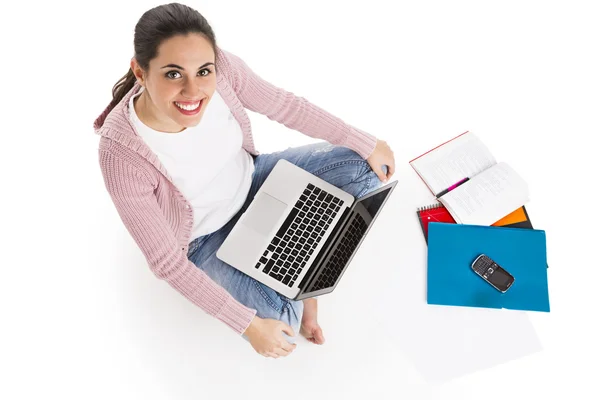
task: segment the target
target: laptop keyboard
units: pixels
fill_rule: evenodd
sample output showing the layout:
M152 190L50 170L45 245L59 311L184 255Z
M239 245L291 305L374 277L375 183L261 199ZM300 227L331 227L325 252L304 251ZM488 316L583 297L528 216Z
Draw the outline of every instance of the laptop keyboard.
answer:
M310 290L315 291L331 287L334 285L342 271L367 229L367 225L360 215L356 213L348 229L327 263L318 279Z
M297 202L254 268L258 269L264 266L263 272L286 285L292 287L306 263L319 243L332 221L339 211L342 203L341 199L309 183Z

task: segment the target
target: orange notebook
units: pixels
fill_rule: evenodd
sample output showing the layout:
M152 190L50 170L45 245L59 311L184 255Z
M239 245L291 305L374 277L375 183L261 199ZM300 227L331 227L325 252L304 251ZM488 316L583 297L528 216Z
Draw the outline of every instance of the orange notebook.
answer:
M456 222L446 208L440 203L436 203L424 207L420 207L417 211L417 215L419 219L426 242L427 242L428 232L428 223L433 222L451 223L455 224ZM491 225L493 226L498 226L518 228L533 229L533 227L524 205Z

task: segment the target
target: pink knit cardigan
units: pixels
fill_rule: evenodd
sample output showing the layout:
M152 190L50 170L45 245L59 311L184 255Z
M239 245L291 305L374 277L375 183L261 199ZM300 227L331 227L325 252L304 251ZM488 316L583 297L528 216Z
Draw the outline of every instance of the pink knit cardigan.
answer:
M106 188L125 226L143 253L152 272L160 279L164 280L204 311L222 321L239 334L243 333L256 314L256 310L244 306L186 258L193 220L193 211L189 202L173 183L171 176L135 130L129 119L129 99L141 88L137 83L114 108L109 105L94 121L94 132L100 136L99 147L99 162ZM264 115L271 119L311 137L325 140L333 144L345 146L354 150L366 159L374 149L377 139L373 136L351 126L302 98L266 82L251 70L242 59L222 49L217 49L216 66L217 89L243 130L243 148L251 154L257 155L252 136L250 121L245 108Z

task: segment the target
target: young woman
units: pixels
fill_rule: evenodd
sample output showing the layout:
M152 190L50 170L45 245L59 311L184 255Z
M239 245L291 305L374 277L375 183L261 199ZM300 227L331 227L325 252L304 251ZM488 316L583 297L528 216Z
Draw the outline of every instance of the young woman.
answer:
M203 16L193 9L177 2L150 9L142 15L135 28L133 57L127 74L113 87L113 100L94 122L94 131L100 135L99 160L106 187L122 220L146 258L151 269L158 278L164 280L207 313L216 317L245 338L259 354L271 357L285 356L295 349L295 333L299 332L313 343L322 344L325 339L317 321L317 300L292 301L217 259L216 252L278 160L283 158L358 197L378 187L394 173L394 154L385 142L347 124L304 99L272 85L258 76L237 56L217 47L213 31ZM261 154L255 149L249 118L245 109L254 111L309 136L325 141L270 154Z

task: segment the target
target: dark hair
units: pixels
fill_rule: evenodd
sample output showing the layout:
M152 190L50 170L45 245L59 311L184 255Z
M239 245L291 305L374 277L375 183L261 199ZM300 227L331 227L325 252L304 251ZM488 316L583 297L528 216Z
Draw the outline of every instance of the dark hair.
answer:
M164 41L178 35L186 35L190 33L198 33L205 37L211 44L215 53L217 48L214 32L205 18L197 11L185 5L178 3L170 3L152 8L143 14L135 26L134 39L134 49L135 57L141 68L147 71L151 60L157 55L159 45ZM112 88L113 99L110 106L116 105L135 84L136 78L131 68Z

